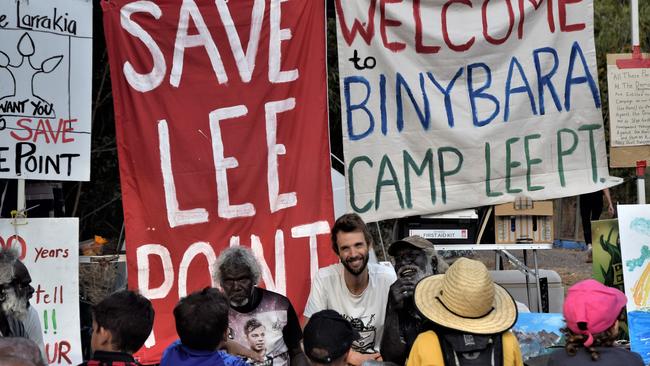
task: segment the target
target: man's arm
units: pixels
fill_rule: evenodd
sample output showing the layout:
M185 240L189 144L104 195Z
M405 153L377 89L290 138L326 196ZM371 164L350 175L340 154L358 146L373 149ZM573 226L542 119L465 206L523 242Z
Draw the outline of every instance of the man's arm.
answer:
M251 350L251 349L233 340L228 340L223 343L223 350L224 348L228 354L234 355L252 359L258 362L264 362L264 357Z
M287 311L287 323L283 329L283 340L289 349L290 365L303 366L308 366L310 365L305 354L302 349L301 344L303 337L302 329L298 321L297 315L293 307L290 302Z
M399 365L403 365L406 358L404 354L406 351L406 345L400 340L399 318L397 312L392 309L390 302L387 305L386 315L385 319L382 339L381 344L381 355L384 361L388 361L393 362Z
M310 364L307 359L307 358L302 349L299 345L289 350L290 354L290 365L294 366L309 366Z
M603 193L606 199L606 201L608 205L608 211L611 217L612 216L613 217L615 213L615 208L613 205L609 189L608 188L604 188L606 189L603 189Z
M358 366L362 365L366 361L370 361L374 360L381 361L381 355L378 353L365 354L352 350L350 350L347 357L346 361L349 365Z
M388 361L393 362L399 365L403 365L408 355L407 354L406 344L402 341L401 337L399 319L399 310L403 309L405 300L410 296L413 296L413 285L409 279L403 278L399 278L396 282L391 285L389 292L381 344L381 355L384 361Z
M303 315L304 316L302 326L304 327L307 322L312 315L318 311L327 309L327 295L323 288L323 283L320 277L320 269L312 281L312 283L307 303L304 310Z

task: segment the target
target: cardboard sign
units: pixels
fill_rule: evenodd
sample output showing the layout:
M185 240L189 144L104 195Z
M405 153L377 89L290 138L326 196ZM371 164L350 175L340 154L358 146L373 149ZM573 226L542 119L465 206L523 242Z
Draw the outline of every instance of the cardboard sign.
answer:
M541 200L575 195L604 188L621 181L608 173L593 35L593 1L568 2L504 1L493 2L427 1L395 2L337 0L339 64L348 207L370 221L509 202L522 195Z
M79 294L78 218L43 218L39 219L19 219L16 226L11 219L0 219L0 246L15 248L20 254L20 258L29 270L35 292L30 302L38 312L41 323L47 360L50 365L77 365L82 362L82 355L80 334Z
M639 353L643 358L646 364L650 362L650 238L650 205L617 205L618 214L619 230L625 292L628 299L627 306L627 317L630 342L632 351Z
M309 292L311 278L319 267L333 263L336 259L328 239L333 216L327 121L324 3L316 1L252 0L202 2L169 0L153 2L113 0L102 3L115 106L123 201L125 210L129 288L137 288L153 302L156 313L155 329L138 356L143 363L156 363L162 352L176 337L172 309L180 297L213 284L211 280L216 256L227 246L243 245L251 247L262 266L263 286L288 296L301 315Z
M32 0L28 1L0 1L0 178L11 178L88 181L90 177L92 64L92 2L76 0L51 1L47 0Z
M619 58L625 58L623 54L606 55L608 60L607 72L610 125L610 146L631 146L650 145L650 69L641 68L619 69L614 62Z

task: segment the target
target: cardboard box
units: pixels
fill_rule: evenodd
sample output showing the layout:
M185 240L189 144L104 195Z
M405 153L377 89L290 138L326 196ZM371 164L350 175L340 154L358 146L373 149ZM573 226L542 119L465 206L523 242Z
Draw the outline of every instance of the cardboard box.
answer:
M554 238L553 233L553 201L530 201L528 204L512 203L503 204L495 206L495 240L497 244L532 243L552 243Z

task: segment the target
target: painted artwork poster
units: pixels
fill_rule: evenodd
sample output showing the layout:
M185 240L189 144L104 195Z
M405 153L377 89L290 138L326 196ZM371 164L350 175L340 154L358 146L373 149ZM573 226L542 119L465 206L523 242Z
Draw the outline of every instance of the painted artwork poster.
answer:
M623 270L618 225L618 219L601 220L591 221L591 227L592 237L594 241L593 246L592 278L608 286L624 291ZM627 321L619 321L619 338L629 340Z
M619 225L625 292L628 299L627 306L627 313L630 342L632 351L639 353L646 364L650 363L650 205L617 205Z
M618 223L618 219L609 219L607 220L601 220L591 221L591 227L592 237L594 241L593 246L593 278L602 283L608 286L617 288L624 292L623 277L623 270L620 245Z
M136 358L143 364L158 363L164 349L177 338L172 311L179 298L216 283L212 277L216 257L225 248L238 245L250 247L261 267L261 287L288 296L298 314L302 314L310 289L311 280L319 268L339 260L331 248L329 233L334 220L329 151L325 26L325 2L319 1L252 0L225 1L161 0L157 1L109 0L101 2L110 67L127 243L128 284L151 300L156 312L155 328Z
M536 200L545 200L591 192L618 184L622 180L609 176L593 31L593 0L573 1L518 1L488 1L482 2L433 0L423 1L336 0L342 123L347 182L346 195L349 210L358 213L367 221L372 221L511 202L521 194Z
M50 365L79 365L82 361L82 353L80 335L79 293L78 218L32 218L15 220L9 219L0 219L0 246L15 248L20 255L20 259L26 266L32 279L31 285L35 291L29 303L38 313L43 334L46 358Z
M555 349L564 345L564 339L560 329L565 326L563 315L559 313L520 313L512 330L519 343L524 361L540 356L546 355L552 353Z
M90 177L92 64L92 1L68 0L17 0L0 2L0 178L15 178L38 180L61 180L88 181Z

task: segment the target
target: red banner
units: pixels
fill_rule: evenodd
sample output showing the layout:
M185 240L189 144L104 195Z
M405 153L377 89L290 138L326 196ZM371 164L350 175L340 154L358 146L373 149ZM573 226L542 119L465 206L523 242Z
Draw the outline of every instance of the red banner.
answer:
M139 1L112 0L103 2L105 33L109 55L115 108L121 180L126 227L129 288L137 288L155 304L156 316L154 331L139 354L142 363L157 362L163 349L176 338L172 310L179 297L209 285L215 258L224 247L240 244L251 247L262 264L264 287L287 294L300 316L308 295L311 276L318 268L337 260L330 248L329 235L333 214L328 141L324 2L318 1L250 0L182 1Z

